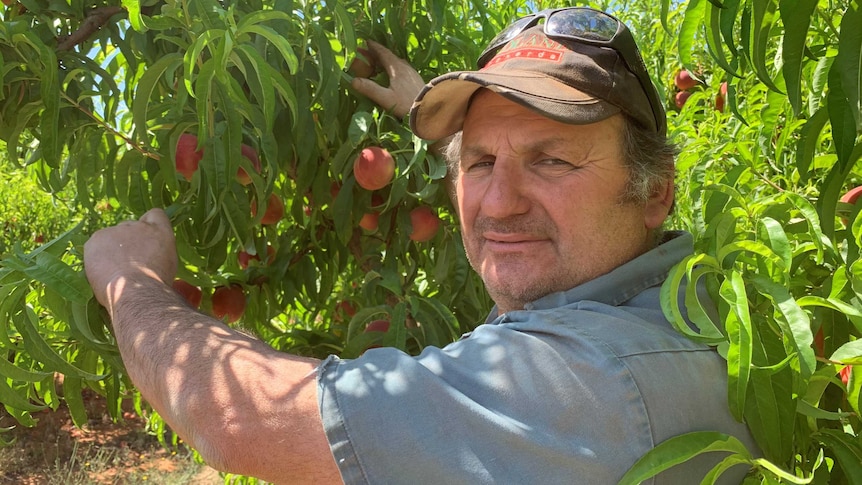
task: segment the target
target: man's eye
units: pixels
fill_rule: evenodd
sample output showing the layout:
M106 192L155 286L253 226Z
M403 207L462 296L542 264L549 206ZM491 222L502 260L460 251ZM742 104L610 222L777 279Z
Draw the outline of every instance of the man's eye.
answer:
M557 159L550 158L548 159L543 159L537 162L537 165L549 166L558 167L562 167L577 168L565 160Z
M494 162L490 160L481 160L468 164L466 167L466 171L478 170L493 167Z

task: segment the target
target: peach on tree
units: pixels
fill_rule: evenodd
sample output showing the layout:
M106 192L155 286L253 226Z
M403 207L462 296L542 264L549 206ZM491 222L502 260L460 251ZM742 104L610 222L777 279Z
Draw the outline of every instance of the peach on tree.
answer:
M191 180L194 173L198 168L200 160L203 158L203 151L198 149L198 136L186 133L180 135L177 141L175 153L175 163L176 171L182 175L187 181Z
M359 226L367 231L372 232L376 231L378 227L379 223L379 213L376 212L364 213L359 222Z
M241 269L247 269L249 266L251 261L260 261L260 256L256 254L253 255L244 250L238 251L238 263ZM275 248L268 244L266 249L267 257L266 264L271 264L275 259Z
M274 193L269 196L264 213L260 222L264 225L270 225L278 223L283 218L285 210L284 204L280 197ZM253 217L257 217L257 204L251 204L251 212Z
M677 88L681 91L685 91L690 89L696 86L698 82L692 75L688 70L682 69L678 71L674 78L674 83Z
M365 328L363 332L387 332L390 326L390 322L388 320L378 319L379 320L374 320L368 323Z
M688 91L678 91L675 96L675 104L678 109L682 109L685 104L691 95L692 93Z
M433 238L439 229L440 223L440 219L436 213L429 206L419 206L410 212L412 231L410 235L410 239L417 242L424 242Z
M242 144L241 149L242 156L250 161L255 171L259 173L261 170L261 163L258 155L254 148L246 144ZM237 179L241 185L249 185L252 181L249 175L243 167L239 167L237 173Z
M720 86L719 93L716 94L715 101L715 109L720 112L724 111L727 94L727 82L722 82Z
M189 304L192 308L197 309L199 308L202 301L202 292L200 288L182 279L175 279L172 285L175 291L181 295Z
M356 314L357 310L356 306L349 300L342 300L336 305L335 310L335 320L340 322L346 319L349 320Z
M368 50L363 48L357 48L356 50L358 55L353 59L348 68L348 72L352 75L356 77L368 78L372 76L376 73L376 63Z
M360 220L359 225L362 228L370 232L373 232L377 230L379 223L379 211L372 211L364 214ZM381 206L386 201L383 197L376 193L371 196L371 204L373 208Z
M386 149L376 146L372 146L362 150L354 161L353 170L357 183L363 188L367 190L378 190L383 188L389 184L394 177L395 171L395 162L393 157Z
M229 286L222 286L215 289L211 299L212 311L213 316L219 319L223 319L227 318L227 323L232 323L240 319L245 310L246 304L246 300L244 292L240 285L234 284Z

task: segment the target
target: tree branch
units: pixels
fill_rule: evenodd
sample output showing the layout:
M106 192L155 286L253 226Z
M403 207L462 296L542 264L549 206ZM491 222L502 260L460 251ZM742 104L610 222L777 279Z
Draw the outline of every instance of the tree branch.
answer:
M108 6L106 7L99 7L89 11L85 19L78 29L70 35L58 38L57 51L63 51L70 50L77 45L83 43L94 33L107 23L110 18L121 13L126 13L124 8L117 6Z

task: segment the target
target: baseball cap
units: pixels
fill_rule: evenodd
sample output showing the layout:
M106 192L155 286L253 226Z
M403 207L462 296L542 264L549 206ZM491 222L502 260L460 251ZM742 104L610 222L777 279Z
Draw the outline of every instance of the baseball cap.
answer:
M479 60L479 70L454 72L439 76L429 82L418 95L411 109L410 120L411 128L417 136L432 140L442 139L460 130L472 97L479 89L486 88L554 120L572 124L585 124L597 122L621 112L625 113L648 130L666 134L666 115L656 89L648 75L631 33L623 23L611 15L590 8L573 7L543 11L520 19L502 31L489 45Z

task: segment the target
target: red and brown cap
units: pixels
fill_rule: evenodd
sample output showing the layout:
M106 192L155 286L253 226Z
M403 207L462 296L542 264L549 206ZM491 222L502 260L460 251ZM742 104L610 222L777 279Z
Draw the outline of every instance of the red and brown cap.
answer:
M438 77L429 82L418 95L411 109L410 118L411 129L419 137L431 140L442 139L461 130L471 98L479 88L486 88L539 113L551 119L570 124L587 124L600 121L620 112L624 112L648 129L661 133L665 131L658 117L664 118L664 112L654 113L648 97L636 75L630 71L621 56L612 48L550 38L545 35L541 24L526 30L507 43L481 70L452 72ZM651 84L645 89L655 89Z

